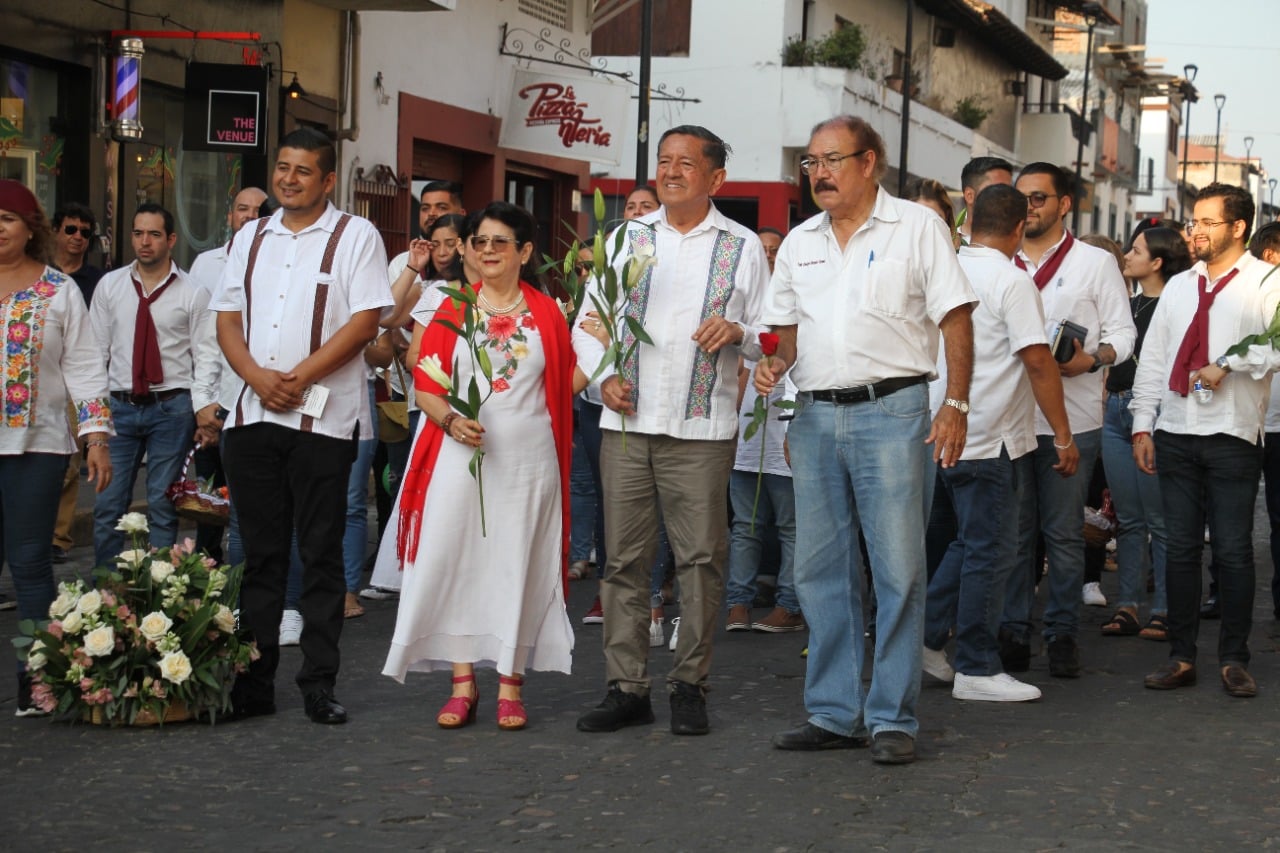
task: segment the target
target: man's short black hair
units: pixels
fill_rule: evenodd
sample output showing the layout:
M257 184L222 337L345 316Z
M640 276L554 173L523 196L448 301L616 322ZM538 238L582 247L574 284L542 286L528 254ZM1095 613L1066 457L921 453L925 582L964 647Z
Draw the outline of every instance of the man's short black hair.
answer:
M85 204L78 202L68 202L55 210L52 224L55 231L60 228L65 220L69 218L77 219L87 223L90 227L96 231L96 218L92 210Z
M1216 182L1208 185L1199 191L1196 197L1196 203L1211 198L1221 198L1223 207L1223 216L1227 222L1244 221L1246 226L1243 236L1244 242L1249 243L1255 211L1254 201L1250 193L1241 187Z
M971 214L971 227L974 234L991 234L1003 237L1013 234L1019 224L1026 221L1028 210L1027 198L1014 187L1004 184L991 184L978 193Z
M424 186L420 194L420 199L428 193L444 192L449 194L454 204L461 206L461 201L462 185L458 182L447 180L433 180L427 182Z
M147 202L138 206L134 216L135 220L138 215L147 214L153 214L160 215L163 219L166 238L175 232L175 223L173 215L165 207L153 202Z
M732 150L730 146L714 133L704 127L695 125L681 125L665 131L660 138L658 146L660 151L663 142L670 136L677 135L686 135L695 137L703 141L702 153L711 163L714 168L723 169Z
M1050 176L1056 194L1060 197L1070 197L1072 181L1067 172L1054 164L1038 160L1023 167L1016 178L1020 181L1023 176L1042 174Z
M318 164L324 176L336 172L336 152L332 141L326 134L312 127L303 126L292 131L283 137L280 142L276 153L285 148L294 148L317 153L319 160Z
M781 239L785 238L786 235L780 230L776 228L766 226L757 229L757 236L765 234L771 234L775 235Z
M986 174L994 170L1002 170L1007 171L1012 175L1014 171L1013 165L1003 158L991 156L984 156L971 159L964 167L961 174L961 188L976 188Z
M1249 244L1249 250L1255 257L1262 259L1264 253L1269 250L1280 255L1280 222L1273 222L1260 227Z

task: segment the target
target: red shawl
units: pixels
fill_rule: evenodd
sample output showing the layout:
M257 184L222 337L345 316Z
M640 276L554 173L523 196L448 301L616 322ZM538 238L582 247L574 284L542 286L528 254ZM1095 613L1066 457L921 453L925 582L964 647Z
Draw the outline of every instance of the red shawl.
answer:
M557 302L522 281L520 287L542 339L546 364L544 382L561 480L562 538L561 574L566 602L568 594L567 579L570 521L570 467L572 451L572 382L576 359L570 340L568 325ZM414 445L400 493L400 511L397 534L397 553L401 567L416 558L425 497L445 435L436 423L427 419ZM425 329L419 358L437 354L445 374L451 374L457 334L439 321L445 320L461 328L465 308L448 298L436 313L435 318ZM428 376L418 365L413 370L415 389L432 394L444 394L445 390ZM483 284L475 283L470 289L478 295Z

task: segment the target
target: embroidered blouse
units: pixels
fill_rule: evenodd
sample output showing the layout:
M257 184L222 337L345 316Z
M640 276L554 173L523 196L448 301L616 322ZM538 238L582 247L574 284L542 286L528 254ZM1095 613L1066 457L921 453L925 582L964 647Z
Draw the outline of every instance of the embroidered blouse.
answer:
M0 300L0 328L5 344L3 425L0 429L0 455L15 455L30 452L69 454L76 450L75 440L69 428L66 410L69 402L76 410L77 434L99 433L114 434L107 390L107 373L89 320L87 308L73 279L47 265L41 277L31 286Z

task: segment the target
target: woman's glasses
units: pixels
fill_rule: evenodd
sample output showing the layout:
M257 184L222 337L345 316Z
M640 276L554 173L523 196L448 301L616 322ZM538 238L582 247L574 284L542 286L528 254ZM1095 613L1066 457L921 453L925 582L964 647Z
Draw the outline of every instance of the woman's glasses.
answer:
M495 252L501 252L505 251L509 248L514 246L518 243L517 238L500 235L495 236L483 235L477 235L470 238L472 248L477 251L482 251L487 249L491 244Z

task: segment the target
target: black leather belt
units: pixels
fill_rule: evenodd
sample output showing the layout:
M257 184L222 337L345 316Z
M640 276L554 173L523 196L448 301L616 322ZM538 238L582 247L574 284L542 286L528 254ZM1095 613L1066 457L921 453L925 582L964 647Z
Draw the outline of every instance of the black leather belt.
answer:
M143 394L135 394L123 391L113 391L109 394L113 399L139 406L145 406L169 400L182 394L188 393L188 389L171 389L151 392Z
M928 379L924 375L919 376L889 378L873 384L841 389L810 391L813 401L829 402L838 405L847 405L870 401L883 397L912 386L925 383Z

